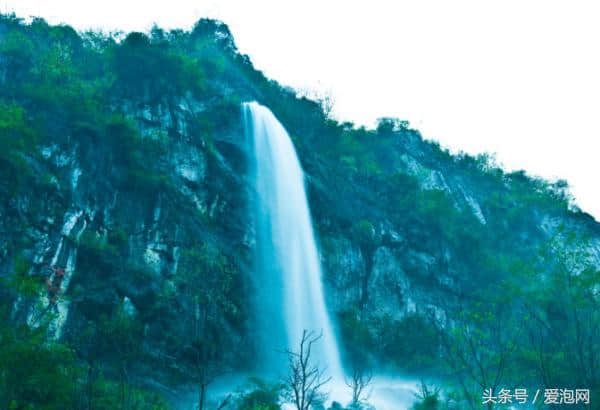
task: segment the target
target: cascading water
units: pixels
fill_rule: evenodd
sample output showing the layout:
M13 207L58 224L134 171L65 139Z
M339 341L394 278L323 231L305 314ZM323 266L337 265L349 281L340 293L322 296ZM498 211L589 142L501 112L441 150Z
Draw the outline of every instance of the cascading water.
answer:
M297 350L304 330L323 334L312 354L315 363L325 367L333 380L343 381L343 373L335 334L326 308L321 277L321 269L305 191L303 173L292 142L286 131L269 109L255 102L244 103L244 118L255 160L253 178L258 196L257 213L257 266L258 300L257 307L262 328L264 352L262 360L267 370L278 372L286 365L286 359L280 352L284 349Z

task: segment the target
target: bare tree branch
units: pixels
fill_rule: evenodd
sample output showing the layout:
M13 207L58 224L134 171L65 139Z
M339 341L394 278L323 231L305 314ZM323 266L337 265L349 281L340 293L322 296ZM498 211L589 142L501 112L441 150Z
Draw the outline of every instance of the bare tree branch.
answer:
M322 337L322 333L317 335L312 331L304 330L298 351L286 350L289 372L287 376L284 380L286 398L293 403L297 410L309 410L314 403L324 401L328 396L321 391L323 386L329 382L331 378L325 376L325 369L319 367L318 364L313 364L311 358L313 347Z

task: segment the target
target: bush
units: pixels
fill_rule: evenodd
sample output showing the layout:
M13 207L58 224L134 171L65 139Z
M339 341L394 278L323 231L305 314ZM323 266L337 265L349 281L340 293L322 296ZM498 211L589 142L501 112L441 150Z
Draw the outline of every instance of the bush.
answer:
M433 389L422 382L420 387L420 391L418 395L418 399L412 407L412 410L441 410L442 406L441 401L439 397L440 389Z
M57 409L74 408L76 397L76 380L81 376L81 370L77 363L75 353L66 345L45 341L45 327L33 330L25 325L15 326L11 324L0 328L0 404L1 408L20 409L36 408L52 410Z
M270 384L259 379L253 378L251 382L253 390L249 392L241 394L237 400L235 405L237 410L280 410L279 399L282 387L277 384Z
M24 77L32 67L34 51L33 43L23 34L19 31L15 30L11 30L8 34L4 36L0 42L0 54L3 58L0 62L0 74L2 69L5 73L5 84L9 89L14 87L14 83L18 81Z
M117 78L119 89L124 91L127 97L141 98L151 104L156 104L173 96L183 96L188 91L197 96L201 95L204 90L203 74L198 65L192 58L174 52L166 41L152 42L150 38L143 33L133 32L128 35L122 43L115 48L114 52L113 63Z
M100 271L104 274L111 271L115 263L118 253L116 247L109 243L95 232L87 230L81 236L79 240L78 269L84 272L96 272Z
M33 170L29 161L32 157L36 158L37 134L26 124L25 117L25 112L24 108L18 105L10 103L6 103L0 100L0 166L3 170L4 175L0 181L0 187L8 193L13 195L23 189L25 184L33 175Z

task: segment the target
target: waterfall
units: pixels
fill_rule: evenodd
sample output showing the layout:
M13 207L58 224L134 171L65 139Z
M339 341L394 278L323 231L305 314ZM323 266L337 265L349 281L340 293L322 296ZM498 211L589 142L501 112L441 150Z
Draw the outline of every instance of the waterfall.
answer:
M251 149L255 155L252 176L258 197L256 212L257 246L257 265L256 280L258 291L257 308L262 337L263 355L261 359L267 370L280 371L286 364L286 358L280 352L284 349L297 350L304 330L323 334L312 354L313 362L325 367L333 380L343 380L343 373L335 334L326 308L321 277L321 269L304 184L304 176L292 142L286 131L269 109L255 102L250 102L243 105L244 119Z

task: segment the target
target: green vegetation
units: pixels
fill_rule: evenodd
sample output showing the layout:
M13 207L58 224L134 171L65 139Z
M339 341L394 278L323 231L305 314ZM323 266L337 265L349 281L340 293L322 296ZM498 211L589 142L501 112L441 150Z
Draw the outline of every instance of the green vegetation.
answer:
M249 381L252 383L252 389L245 393L241 393L237 399L235 405L235 410L280 410L279 402L281 394L282 386L275 384L270 384L259 379L253 378Z
M372 316L361 320L360 315L355 311L346 311L340 315L340 325L344 342L348 351L347 362L353 365L364 366L374 357L384 360L389 367L399 369L417 374L425 374L429 371L438 369L438 355L440 343L437 327L431 322L429 318L418 314L410 314L401 319L394 319L389 316Z
M47 340L46 322L34 330L25 325L14 325L3 315L0 327L0 398L0 406L4 409L24 410L29 409L107 409L124 408L167 409L166 404L154 394L121 382L117 383L106 378L96 369L89 368L80 360L72 347L66 344ZM111 332L115 329L106 327L105 331ZM125 408L124 400L130 401ZM127 390L127 400L123 394Z
M30 182L33 172L25 154L27 152L31 152L36 146L36 132L27 126L23 107L16 104L3 102L0 97L0 165L5 173L5 176L0 183L0 189L3 195L9 196L17 194L23 187L26 183Z
M73 351L66 346L59 344L45 345L44 332L40 329L33 331L27 326L3 326L0 330L0 340L2 347L0 351L0 393L2 408L12 409L43 408L48 409L73 408L76 397L75 392L79 369L76 364L76 358Z

